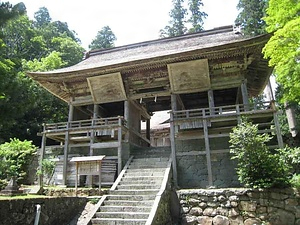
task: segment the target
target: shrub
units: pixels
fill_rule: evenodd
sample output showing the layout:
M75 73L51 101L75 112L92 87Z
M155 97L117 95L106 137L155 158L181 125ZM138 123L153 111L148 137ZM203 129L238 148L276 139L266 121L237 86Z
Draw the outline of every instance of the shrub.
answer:
M7 180L13 177L20 181L20 180L24 179L26 175L27 167L32 158L36 153L37 148L33 145L31 141L21 141L15 138L10 140L11 141L0 145L0 179L5 180Z
M294 174L290 181L292 186L293 187L297 189L298 190L300 190L300 174Z
M239 181L247 187L260 188L266 188L286 186L289 182L288 176L290 167L285 162L284 158L275 149L272 153L266 144L272 138L267 134L258 134L258 126L251 123L244 119L238 126L234 128L230 134L230 152L234 155L230 158L237 160L237 172Z

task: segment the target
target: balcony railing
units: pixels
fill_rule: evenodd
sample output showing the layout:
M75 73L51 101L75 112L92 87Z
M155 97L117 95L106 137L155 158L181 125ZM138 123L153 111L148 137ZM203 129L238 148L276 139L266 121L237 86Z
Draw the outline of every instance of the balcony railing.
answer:
M81 120L68 122L64 122L47 124L44 125L44 132L48 133L57 132L62 132L68 130L72 131L81 130L88 130L96 128L99 129L103 128L103 129L107 128L111 128L123 126L126 126L126 122L123 117L112 117L108 118L101 118L86 120Z
M257 113L269 110L270 111L276 111L275 107L274 102L261 102L263 103L255 104L242 104L225 106L206 108L197 109L185 110L177 111L173 111L173 118L175 121L182 120L202 118L212 118L228 116L234 116L253 113L257 112Z

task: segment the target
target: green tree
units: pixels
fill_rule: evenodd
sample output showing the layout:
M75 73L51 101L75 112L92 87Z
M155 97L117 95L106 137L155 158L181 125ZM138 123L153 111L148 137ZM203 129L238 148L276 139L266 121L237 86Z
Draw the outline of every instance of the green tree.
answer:
M23 14L26 12L26 8L24 4L25 3L19 3L13 6L13 5L8 2L1 2L0 0L0 27L2 27L5 23L11 19Z
M13 177L17 178L19 181L24 182L26 179L28 168L33 159L33 157L36 153L37 149L32 143L31 141L21 141L18 139L11 139L10 141L0 145L0 179L9 179Z
M95 38L94 38L89 46L89 48L90 50L101 49L111 48L115 46L114 43L117 40L115 34L114 34L109 26L104 26L97 34Z
M290 168L288 164L286 164L284 159L279 152L271 152L267 145L271 138L268 134L258 134L258 126L244 120L235 128L234 127L230 135L230 153L233 155L232 158L237 160L237 172L239 179L239 181L247 187L260 188L267 188L284 186L289 183L288 177Z
M4 24L2 28L3 36L3 41L0 39L0 114L0 143L7 141L12 137L16 137L22 140L33 140L36 145L40 144L40 139L36 134L41 130L42 123L47 122L57 122L65 120L67 115L67 105L49 93L38 85L25 75L24 71L44 71L56 69L66 66L74 65L83 59L84 49L80 46L80 42L74 31L69 30L67 24L59 21L51 22L50 15L46 14L46 19L38 21L47 21L39 25L34 21L29 20L27 16L15 17Z
M173 4L173 8L170 12L169 15L171 19L169 22L169 26L168 24L164 29L160 30L160 36L163 37L172 37L182 35L186 33L187 29L185 26L185 18L187 14L187 10L183 7L184 0L172 0Z
M37 27L41 27L49 25L51 23L52 19L50 16L50 14L47 8L45 7L40 7L38 11L34 13L35 23L35 24Z
M240 12L237 17L235 21L236 24L240 24L242 28L244 34L247 35L253 36L262 34L266 33L265 28L265 22L263 18L266 14L266 9L268 2L268 0L239 0L239 2L237 6L237 8Z
M207 16L207 14L206 13L201 11L201 7L203 7L203 3L202 0L189 0L188 5L189 3L189 10L191 14L189 21L192 25L192 28L189 29L189 33L192 33L202 31L203 29L204 20Z
M300 103L300 52L299 48L300 38L300 19L299 15L300 11L300 2L293 0L270 0L265 19L267 26L267 31L273 33L274 33L264 48L263 51L265 58L270 58L269 65L275 68L276 81L282 86L283 96L282 100Z

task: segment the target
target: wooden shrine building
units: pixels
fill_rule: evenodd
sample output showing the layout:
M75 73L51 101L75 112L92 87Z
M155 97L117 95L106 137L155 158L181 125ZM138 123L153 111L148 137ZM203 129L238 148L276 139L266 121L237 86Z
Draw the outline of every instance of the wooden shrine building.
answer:
M118 160L118 173L128 159L133 148L150 146L150 133L151 117L156 111L170 110L170 139L173 162L173 179L180 187L235 186L237 182L234 168L235 164L230 160L228 139L230 131L240 120L243 114L259 125L260 132L274 133L276 138L270 145L275 147L283 145L278 123L275 105L273 101L257 105L248 99L260 95L268 83L272 68L268 67L268 61L260 54L270 35L263 35L250 38L235 32L231 26L227 26L192 34L155 40L108 49L90 51L82 62L74 66L47 72L28 72L29 76L54 95L69 104L68 121L54 124L45 124L42 133L42 157L45 151L46 137L61 142L64 149L63 170L63 184L68 186L67 179L68 155L74 150L83 156L98 155L115 156ZM146 121L146 130L143 135L141 129L141 121Z

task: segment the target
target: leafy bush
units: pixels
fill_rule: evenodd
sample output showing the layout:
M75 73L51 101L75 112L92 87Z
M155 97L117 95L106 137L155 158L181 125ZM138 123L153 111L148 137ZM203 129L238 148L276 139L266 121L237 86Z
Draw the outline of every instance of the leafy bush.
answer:
M267 188L285 186L289 183L288 175L290 167L289 164L285 163L284 157L281 157L280 152L275 150L273 152L267 147L266 143L272 139L268 134L258 134L258 126L244 120L236 127L233 130L230 134L230 152L233 154L232 159L237 159L237 172L239 179L239 181L247 187L260 188Z
M300 174L294 174L290 181L290 182L292 186L293 187L299 190L300 190Z
M0 145L0 179L5 180L7 180L13 177L17 178L19 181L25 178L28 164L32 159L32 157L36 154L37 148L37 147L33 145L31 141L21 141L15 138L10 140L11 141Z
M46 176L47 181L46 182L48 186L50 182L53 175L56 164L56 162L51 160L52 159L43 159L42 162L42 170L37 170L37 175L41 175Z

